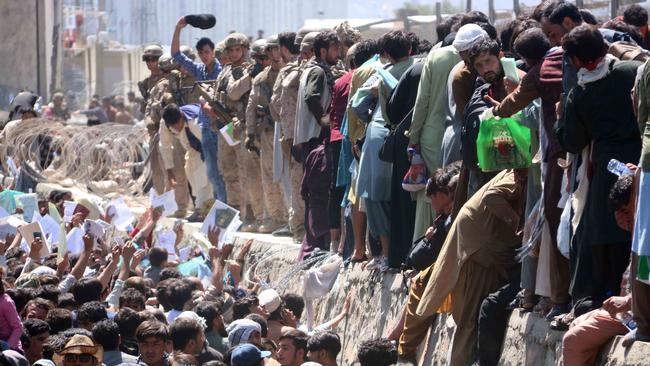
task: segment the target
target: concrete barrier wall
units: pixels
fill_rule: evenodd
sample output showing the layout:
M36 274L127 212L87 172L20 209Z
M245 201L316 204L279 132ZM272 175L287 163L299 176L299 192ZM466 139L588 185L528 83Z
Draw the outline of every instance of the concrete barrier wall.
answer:
M406 299L407 294L400 274L382 275L360 269L359 265L349 266L341 271L333 288L327 296L315 302L315 324L319 324L332 318L341 311L345 297L349 292L353 292L353 303L348 317L336 330L341 337L343 345L339 365L353 365L355 361L356 347L363 340L385 336L397 321ZM561 365L561 343L563 332L549 330L547 321L535 315L521 313L514 311L510 318L500 362L501 365L529 365L534 366ZM271 283L282 281L286 288L283 292L291 292L302 294L301 271L296 272L287 279L284 274L294 271L299 248L292 244L277 244L277 239L257 239L249 255L249 263L262 253L269 250L279 250L279 252L260 264ZM441 315L432 326L429 336L423 342L421 358L421 365L448 365L447 358L455 326L451 316ZM650 365L650 343L637 343L628 349L621 347L621 337L617 337L606 345L602 350L598 364L603 366L636 365ZM236 247L241 246L247 237L237 237Z

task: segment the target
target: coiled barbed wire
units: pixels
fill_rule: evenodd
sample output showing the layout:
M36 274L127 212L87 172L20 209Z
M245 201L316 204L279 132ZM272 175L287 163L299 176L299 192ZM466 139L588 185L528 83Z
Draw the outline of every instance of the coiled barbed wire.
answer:
M295 255L297 255L296 247L290 246L277 248L278 247L269 248L263 252L252 254L249 260L250 265L244 274L244 280L249 283L257 285L258 281L263 282L268 278L273 271L273 266L268 262L280 259L280 257L285 257L290 252ZM318 267L324 263L335 254L330 251L314 251L311 256L299 263L293 264L277 281L268 284L280 293L283 293L289 285L292 280L299 279L303 272L313 267Z
M148 173L143 163L148 155L147 143L149 139L145 128L141 126L106 123L94 126L67 124L61 121L36 118L20 122L6 137L6 143L8 147L7 155L19 162L33 162L36 170L49 181L57 183L67 178L82 184L104 181L114 181L118 187L125 190L134 188L133 183L140 175Z

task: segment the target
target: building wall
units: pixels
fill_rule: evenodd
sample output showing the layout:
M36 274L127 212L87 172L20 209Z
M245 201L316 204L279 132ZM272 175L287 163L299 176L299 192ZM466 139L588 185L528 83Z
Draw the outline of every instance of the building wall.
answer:
M0 108L5 109L9 104L10 95L15 95L19 90L26 88L36 91L39 87L37 74L38 62L37 29L36 0L24 0L20 1L8 0L0 0L0 8L3 12L0 16L0 34L2 47L0 47Z
M216 41L223 39L230 31L235 30L256 38L258 29L264 30L266 36L288 30L297 31L303 24L305 18L348 18L348 2L344 0L225 0L218 1L206 0L169 1L163 0L135 0L127 2L116 0L106 0L106 11L109 19L108 30L111 38L125 44L141 44L151 42L156 42L166 45L170 44L176 22L183 15L199 13L209 13L216 16L218 22L213 29L203 30L188 27L182 32L182 44L194 45L200 37L207 36Z

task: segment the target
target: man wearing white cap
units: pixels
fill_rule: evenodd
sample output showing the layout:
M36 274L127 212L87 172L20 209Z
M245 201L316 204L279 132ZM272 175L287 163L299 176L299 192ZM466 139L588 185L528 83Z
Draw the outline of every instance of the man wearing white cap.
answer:
M268 334L267 338L272 340L277 343L282 333L283 321L283 312L281 309L282 301L277 291L273 289L266 289L259 293L258 297L260 306L270 314L267 320L268 328Z
M414 109L411 126L407 134L410 140L410 146L418 150L424 159L427 169L432 172L440 167L442 139L444 135L447 104L448 100L446 92L446 88L448 77L455 65L461 60L456 45L464 52L471 47L472 42L478 39L476 27L480 28L483 35L487 34L477 25L469 24L460 28L456 35L459 42L454 42L452 46L443 47L429 53L423 67ZM431 204L423 190L417 193L416 218L414 233L414 239L422 236L433 221L434 215Z

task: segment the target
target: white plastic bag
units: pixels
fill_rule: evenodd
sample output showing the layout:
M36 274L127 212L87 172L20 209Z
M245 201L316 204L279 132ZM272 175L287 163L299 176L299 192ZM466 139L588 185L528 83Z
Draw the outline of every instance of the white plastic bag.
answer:
M571 209L570 198L565 205L561 215L557 233L557 246L562 255L568 259L569 259L570 255L571 229Z

